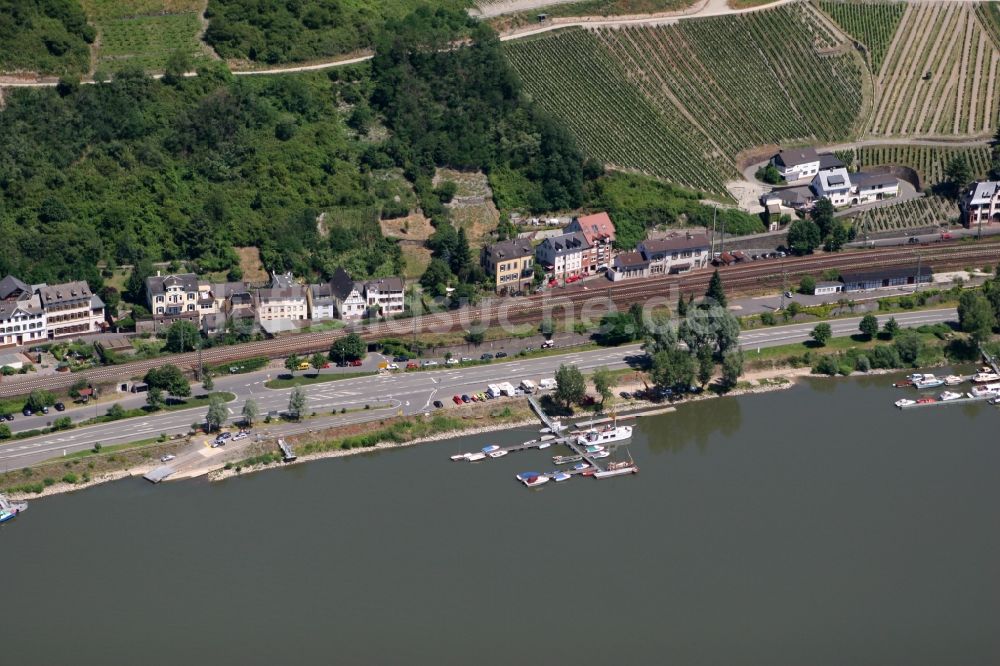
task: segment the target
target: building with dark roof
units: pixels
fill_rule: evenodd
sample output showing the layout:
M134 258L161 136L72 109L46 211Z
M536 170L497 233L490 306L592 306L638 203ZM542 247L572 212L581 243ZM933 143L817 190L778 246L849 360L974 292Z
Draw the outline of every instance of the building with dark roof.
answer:
M637 248L650 263L649 274L654 275L680 273L707 266L710 259L711 244L705 233L675 233L669 235L652 238L642 241Z
M0 281L0 301L16 301L29 299L33 293L29 286L17 278L11 275L8 275Z
M41 285L37 291L41 306L45 312L49 338L56 338L84 334L101 332L104 327L104 304L100 297L90 291L89 284L81 281L50 285Z
M515 293L529 290L534 277L534 251L530 242L522 239L513 239L484 246L481 253L481 262L488 275L493 278L497 293Z
M383 316L388 316L402 313L405 309L404 296L404 284L402 279L398 277L386 277L368 281L365 285L365 299L369 311L376 310Z
M820 171L820 159L815 150L809 146L805 148L793 148L781 150L772 158L771 162L778 170L781 175L786 181L791 182L813 178Z
M364 296L364 286L360 283L354 281L342 267L338 267L330 280L331 291L338 313L339 318L343 320L356 319L363 317L366 313L367 305Z
M535 248L535 261L540 264L556 279L564 279L578 276L583 272L584 258L585 253L589 254L590 246L585 235L581 232L572 232L545 239Z
M842 271L840 279L844 286L843 290L847 292L910 285L929 283L933 281L933 268L917 263L911 265L893 266L883 268Z
M638 251L631 251L617 254L613 260L611 269L607 273L608 277L613 281L617 281L625 279L648 277L649 273L649 266L650 262Z
M151 276L146 279L146 294L153 320L153 331L168 326L178 320L187 320L199 326L204 304L198 277L194 273L162 275L158 271L156 276ZM209 290L206 283L205 290Z
M983 181L972 184L962 197L960 203L963 224L967 227L1000 223L1000 181Z

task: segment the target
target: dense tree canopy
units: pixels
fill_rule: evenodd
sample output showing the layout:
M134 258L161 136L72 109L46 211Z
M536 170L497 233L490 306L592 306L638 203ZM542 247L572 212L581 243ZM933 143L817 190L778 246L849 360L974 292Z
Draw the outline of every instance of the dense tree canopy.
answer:
M7 71L23 70L48 74L83 74L89 68L89 55L88 44L94 41L96 33L94 27L88 24L82 8L76 0L0 0L0 70Z

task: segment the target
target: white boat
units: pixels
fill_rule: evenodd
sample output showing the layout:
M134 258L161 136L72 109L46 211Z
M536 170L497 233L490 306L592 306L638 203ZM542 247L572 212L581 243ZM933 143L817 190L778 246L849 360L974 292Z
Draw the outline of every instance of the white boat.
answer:
M989 384L985 385L971 387L970 396L978 398L990 397L1000 395L1000 384Z
M19 502L10 502L4 495L0 494L0 524L11 520L27 509L27 503Z
M551 446L551 442L547 441L539 443L537 447L539 450L548 448Z
M914 386L918 389L925 389L936 388L944 385L944 380L938 378L932 374L923 374L920 379L914 380Z
M540 439L541 442L550 441L556 439L556 436L551 434L547 434L549 435L543 435Z
M610 451L603 450L589 455L594 459L598 459L605 458L610 456Z
M939 399L941 402L956 400L964 397L962 393L955 392L951 391L945 391L940 394Z
M637 473L640 468L632 462L622 462L610 462L606 470L596 472L593 476L598 479Z
M896 407L901 408L912 405L916 404L916 400L906 399L901 399L894 402Z
M563 472L559 472L550 477L556 482L561 482L570 479L571 475L567 473Z
M596 453L605 449L604 445L589 445L584 448L587 453Z
M491 452L487 455L491 458L500 458L507 455L509 451L502 449L495 451Z
M955 386L960 384L964 382L964 378L960 376L952 375L948 375L944 380L946 386Z
M523 472L515 475L515 479L520 482L524 482L526 479L534 477L541 476L543 473L532 471L527 472Z
M573 468L574 471L582 471L586 470L590 467L589 463L581 462L574 465Z
M598 444L603 445L614 442L626 440L630 438L632 433L632 426L625 426L609 425L599 429L591 429L580 435L577 439L577 443L582 446L585 446Z
M479 452L474 452L476 453L467 454L467 461L473 462L482 460L486 458L486 454Z
M974 383L988 383L1000 381L1000 375L984 368L984 369L974 375L970 380Z
M542 474L535 476L531 476L524 479L522 481L523 484L528 487L536 487L542 485L550 480L549 476Z
M467 460L470 454L466 453L458 454L450 456L451 461L463 461Z
M498 445L492 444L494 445L489 445L482 448L481 451L484 454L490 454L502 448Z

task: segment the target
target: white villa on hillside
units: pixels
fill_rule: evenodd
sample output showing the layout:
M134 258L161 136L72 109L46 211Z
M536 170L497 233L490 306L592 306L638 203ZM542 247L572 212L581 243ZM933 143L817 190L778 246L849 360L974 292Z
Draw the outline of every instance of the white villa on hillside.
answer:
M972 184L961 200L961 205L963 224L967 227L983 224L1000 223L1000 181L985 181Z
M783 178L789 182L811 179L820 171L820 157L812 147L807 148L782 150L772 158L771 163L776 167Z
M840 168L827 171L818 172L812 182L812 186L818 198L828 198L832 203L834 207L841 207L849 204L852 190L851 176L845 168Z

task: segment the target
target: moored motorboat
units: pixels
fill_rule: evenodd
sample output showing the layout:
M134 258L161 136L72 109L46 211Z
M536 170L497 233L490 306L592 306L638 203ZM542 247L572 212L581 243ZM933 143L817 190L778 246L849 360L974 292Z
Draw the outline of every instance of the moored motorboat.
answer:
M556 482L561 482L570 479L571 475L565 472L558 472L553 474L551 478Z
M964 397L962 393L955 392L951 391L945 391L940 394L939 399L943 402L956 400Z
M995 384L989 384L971 387L970 396L977 398L991 397L1000 395L1000 383Z
M894 405L899 408L901 408L916 404L916 400L906 399L902 399L895 401Z
M945 386L957 386L965 381L963 377L955 375L950 375L944 378Z
M596 459L606 458L606 457L610 456L610 451L602 450L597 452L589 455L591 458Z
M902 388L913 387L914 383L912 379L906 378L908 379L903 380L893 383L893 387Z
M489 458L499 458L505 456L509 453L508 451L503 449L498 449L500 450L493 451L488 454Z
M486 454L480 452L476 452L467 455L466 460L471 462L480 461L486 458Z
M543 441L538 444L537 447L539 450L548 448L552 445L550 441Z
M494 445L488 445L482 448L481 451L484 454L490 454L502 448L498 445L492 444Z
M923 374L920 379L914 380L914 386L918 389L927 389L936 388L944 385L944 380L939 378L932 374Z
M578 472L586 470L592 467L587 463L581 462L573 465L573 470Z
M531 471L527 472L523 472L515 475L515 479L523 483L526 479L542 475L542 473L535 471Z
M630 438L632 433L632 426L625 426L609 425L599 429L591 429L580 435L576 440L579 445L586 446L598 444L603 445L614 442L626 440Z
M576 463L582 461L582 455L557 455L552 458L554 464L561 464Z
M27 503L21 502L10 502L5 495L0 494L0 523L4 523L13 519L27 509Z
M450 456L451 461L464 461L468 460L468 456L471 454L466 453L458 454Z
M589 445L584 448L587 453L596 453L604 450L604 445Z
M550 476L543 474L539 474L537 475L528 477L522 480L523 484L528 487L536 487L542 485L550 480Z
M609 463L606 470L598 471L592 475L598 479L637 473L639 470L638 466L631 462L622 461Z
M971 381L974 383L988 383L1000 381L1000 375L987 368L983 368L978 372L972 376Z
M918 404L930 404L938 401L934 398L929 396L925 396L917 399L916 402Z

